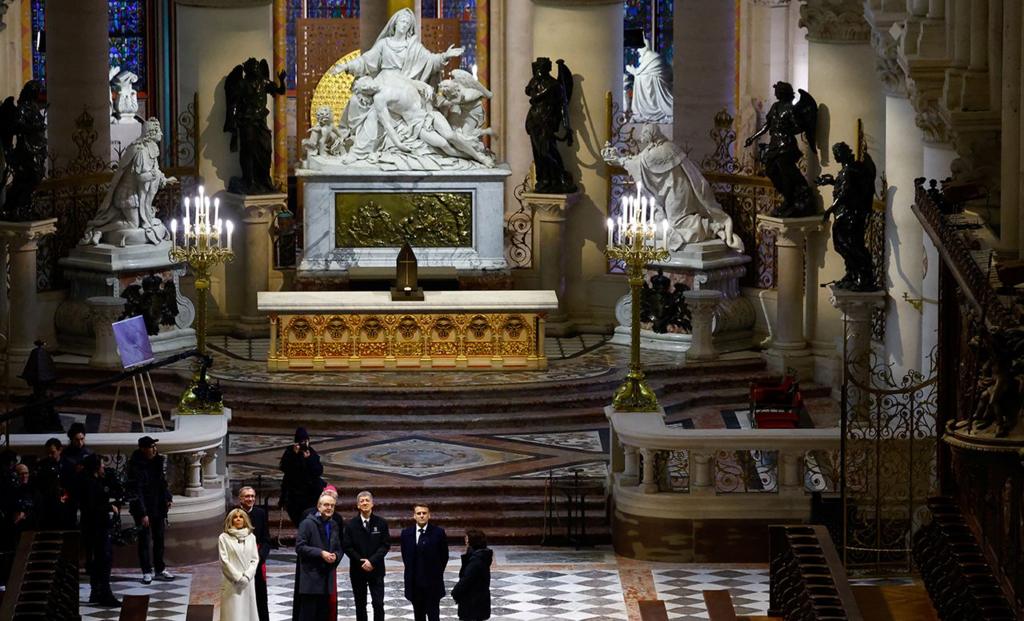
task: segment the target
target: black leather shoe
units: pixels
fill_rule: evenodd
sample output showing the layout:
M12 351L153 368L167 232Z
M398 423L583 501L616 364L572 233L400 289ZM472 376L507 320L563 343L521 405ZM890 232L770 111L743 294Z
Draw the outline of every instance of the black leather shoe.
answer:
M122 602L112 595L98 599L97 605L104 607L122 607Z

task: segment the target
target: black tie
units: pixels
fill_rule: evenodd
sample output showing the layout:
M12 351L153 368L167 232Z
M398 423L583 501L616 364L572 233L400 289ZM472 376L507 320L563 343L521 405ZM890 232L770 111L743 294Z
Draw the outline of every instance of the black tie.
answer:
M419 530L419 534L418 543L422 541L423 541L423 536L425 532L425 527L420 527Z
M367 530L368 530L368 520L363 520L364 529Z

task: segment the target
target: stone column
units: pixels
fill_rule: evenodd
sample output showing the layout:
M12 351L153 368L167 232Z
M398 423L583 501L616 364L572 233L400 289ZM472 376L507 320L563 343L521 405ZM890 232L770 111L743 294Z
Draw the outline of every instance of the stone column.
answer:
M1024 178L1020 173L1021 169L1020 108L1021 104L1022 10L1021 2L1011 1L1004 2L1002 28L1001 115L1001 145L1000 169L1002 182L1000 189L1000 241L1003 248L1014 249L1018 248L1020 217L1019 213L1021 181L1014 180Z
M688 144L697 158L714 151L714 145L709 135L716 113L725 108L735 116L736 30L736 8L733 2L678 2L675 7L673 19L674 36L676 41L673 72L673 139L680 144Z
M775 323L770 347L765 353L768 364L774 370L785 372L787 368L794 368L802 380L812 378L813 364L804 335L803 315L805 271L810 268L805 264L805 247L809 237L823 228L822 218L818 216L802 218L777 218L759 213L757 217L759 227L776 232L777 303Z
M235 255L241 254L244 261L244 302L238 328L248 335L262 334L268 334L268 323L266 317L261 317L257 309L257 294L261 291L268 291L272 261L270 227L277 212L287 207L287 194L246 195L225 193L225 206L230 208L239 215L244 228L239 239L234 245Z
M540 273L540 289L555 291L559 301L559 309L547 316L547 334L561 336L571 331L571 325L565 312L563 299L565 295L566 283L564 254L566 214L569 209L579 198L579 193L568 195L538 194L529 192L523 194L523 202L534 212L534 248L533 265Z
M73 2L50 2L46 8L46 29L47 41L46 60L48 112L48 149L55 155L57 168L64 168L78 157L79 148L73 141L76 120L85 110L93 118L96 137L93 147L93 154L106 164L110 159L110 126L109 49L108 0L77 0Z
M360 46L362 50L369 50L373 45L386 24L390 16L388 3L381 0L360 0L359 24L360 28Z
M838 289L833 285L829 285L831 295L830 302L842 313L845 331L845 343L843 355L845 372L851 374L846 378L847 394L847 402L857 418L867 414L869 403L867 393L860 388L870 386L872 365L870 359L873 310L884 307L886 295L885 291L866 292L857 292Z
M622 35L623 3L618 0L533 0L533 57L563 58L578 79L570 107L570 116L579 148L562 148L561 153L567 169L577 181L581 192L578 205L569 213L566 228L566 288L563 307L577 325L589 321L594 311L592 291L604 284L607 266L604 248L606 237L606 168L599 150L607 139L604 117L606 92L620 93L622 88ZM620 283L607 281L607 293L621 294ZM612 308L614 298L608 294L607 309ZM508 128L518 132L520 128Z
M822 138L818 145L820 159L808 158L808 176L812 178L820 173L837 175L840 168L832 159L831 147L839 141L857 150L857 120L862 120L868 150L879 171L886 171L885 148L885 101L882 82L876 72L877 55L870 43L871 28L864 16L864 2L860 0L805 0L800 8L801 24L806 27L809 46L809 67L808 90L828 111L827 117L821 117L817 135ZM840 279L844 275L843 262L835 251L830 236L818 236L809 241L807 248L807 264L816 267L808 270L806 284L805 335L817 354L829 362L819 366L818 380L826 384L836 376L828 377L835 355L834 344L841 333L839 315L829 306L827 292L818 284ZM820 190L823 206L832 203L832 186L823 186ZM923 15L926 4L918 3L913 8Z
M121 369L121 362L112 328L112 323L118 321L123 313L126 302L125 298L110 296L89 297L86 301L95 338L94 350L89 362L90 366L101 368Z
M38 243L42 238L56 232L56 217L47 220L23 222L0 221L0 238L6 246L10 262L9 271L10 284L7 294L9 305L9 327L7 348L9 363L9 375L12 379L20 374L29 354L34 347L34 342L41 334L41 317L37 289L37 271L36 267Z
M691 344L685 355L687 361L706 361L718 358L713 341L713 321L715 313L722 299L722 292L708 289L684 291L685 301L690 310L692 327L691 334Z

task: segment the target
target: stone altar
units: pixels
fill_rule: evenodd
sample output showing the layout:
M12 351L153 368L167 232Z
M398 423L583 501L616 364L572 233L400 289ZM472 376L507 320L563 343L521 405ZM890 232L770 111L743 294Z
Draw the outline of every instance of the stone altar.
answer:
M423 301L393 301L387 291L297 292L260 292L258 296L259 311L269 314L270 340L267 365L269 371L448 370L493 370L497 369L542 370L548 367L544 351L545 315L559 307L554 290L520 290L516 291L425 291Z

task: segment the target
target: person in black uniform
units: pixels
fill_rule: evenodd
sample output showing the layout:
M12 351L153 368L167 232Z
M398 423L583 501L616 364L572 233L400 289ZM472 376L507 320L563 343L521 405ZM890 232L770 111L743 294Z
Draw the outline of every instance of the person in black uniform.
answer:
M361 491L357 496L357 506L359 513L347 523L344 533L343 549L350 560L350 577L356 611L357 621L367 621L366 602L366 593L369 588L372 602L374 621L384 621L384 579L385 575L384 560L390 548L389 528L387 522L379 516L372 513L373 505L373 495L368 491Z
M429 523L430 511L427 505L421 503L414 505L413 512L415 524L402 530L400 537L402 559L404 564L404 597L413 604L414 616L415 621L439 621L439 602L445 596L444 574L449 558L449 551L446 532L443 528Z
M61 453L63 449L63 445L57 437L51 437L44 443L47 455L36 463L33 477L38 491L39 511L39 520L38 527L43 530L58 530L75 528L75 516L68 512L64 489L61 483L60 469Z
M91 588L89 602L103 606L118 607L122 604L113 594L110 583L112 560L112 525L111 514L119 511L119 507L110 500L110 491L106 486L102 461L99 455L91 454L82 460L83 469L79 483L81 518L81 529L83 541L91 552L91 561L87 566Z
M315 506L325 484L322 478L323 470L319 455L310 444L309 434L305 428L299 426L295 432L293 444L284 450L278 467L283 474L280 502L285 508L292 523L298 527L308 509Z
M164 472L164 457L157 454L156 439L149 436L144 436L138 440L138 448L131 456L128 467L128 481L135 495L130 507L132 515L139 529L138 542L138 552L143 584L150 584L154 578L154 567L156 579L164 581L174 580L175 576L166 570L164 559L164 537L167 517L172 499Z
M265 563L268 557L271 546L271 540L267 513L264 508L256 506L256 493L254 488L250 486L243 486L238 493L238 507L246 512L252 524L259 554L259 563L255 576L255 585L257 608L260 621L269 621L269 614Z

